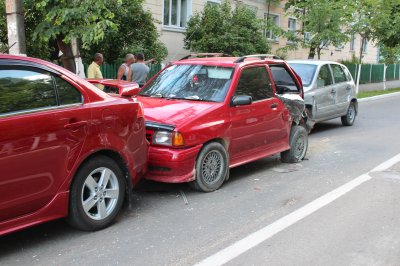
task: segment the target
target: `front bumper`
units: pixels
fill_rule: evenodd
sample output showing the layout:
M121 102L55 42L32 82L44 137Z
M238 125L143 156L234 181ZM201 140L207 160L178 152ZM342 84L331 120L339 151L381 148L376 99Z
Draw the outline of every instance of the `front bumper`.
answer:
M195 162L202 145L198 145L189 148L181 149L175 149L171 148L154 146L150 146L149 151L149 168L147 174L145 175L145 179L161 182L170 183L181 183L193 181L195 178Z

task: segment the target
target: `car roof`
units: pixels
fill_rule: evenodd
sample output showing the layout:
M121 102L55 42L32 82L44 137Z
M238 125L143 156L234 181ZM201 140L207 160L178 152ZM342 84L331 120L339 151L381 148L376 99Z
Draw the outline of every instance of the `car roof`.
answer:
M245 61L239 62L234 62L241 58L242 57L208 57L206 58L194 58L186 59L178 61L175 61L174 64L182 65L183 64L193 64L218 66L227 67L233 67L240 66L240 67L248 65L264 63L265 64L281 63L285 62L284 60L276 59L272 59L268 58L263 60L255 57L250 57L243 60Z
M307 59L309 60L303 59L297 59L293 60L287 60L287 63L296 63L303 64L316 65L318 66L326 64L336 64L343 65L339 63L334 61L324 60L317 60Z
M86 80L93 84L101 84L107 86L122 88L135 87L139 88L139 86L137 83L133 82L126 81L122 80L110 79L88 79L90 78L86 79Z

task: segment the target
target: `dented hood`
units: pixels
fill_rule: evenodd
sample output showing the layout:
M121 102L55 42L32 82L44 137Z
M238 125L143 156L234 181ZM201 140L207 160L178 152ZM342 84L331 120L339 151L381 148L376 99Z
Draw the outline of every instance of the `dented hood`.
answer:
M139 96L138 99L143 105L144 109L144 114L147 121L157 122L163 124L173 125L177 127L185 124L217 108L221 105L220 103L199 101L179 100L170 100L162 98L158 98L144 97Z

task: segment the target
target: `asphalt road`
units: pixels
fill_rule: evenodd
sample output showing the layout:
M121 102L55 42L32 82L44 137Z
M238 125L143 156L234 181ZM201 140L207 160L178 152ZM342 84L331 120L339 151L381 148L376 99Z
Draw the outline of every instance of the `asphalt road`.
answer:
M76 231L70 228L61 220L38 226L0 238L0 265L81 265L193 265L213 255L223 249L301 208L307 204L360 176L385 161L400 153L400 95L383 99L361 103L358 117L353 127L342 127L339 119L317 125L310 137L310 145L307 159L298 164L281 164L277 155L231 170L231 178L219 191L206 194L191 191L186 185L169 185L145 182L135 190L132 210L126 208L113 226L99 232L87 233ZM227 265L400 265L400 213L399 209L400 191L400 165L395 165L387 171L371 173L371 178L339 198L265 240L258 245L228 261ZM182 193L187 197L187 205Z

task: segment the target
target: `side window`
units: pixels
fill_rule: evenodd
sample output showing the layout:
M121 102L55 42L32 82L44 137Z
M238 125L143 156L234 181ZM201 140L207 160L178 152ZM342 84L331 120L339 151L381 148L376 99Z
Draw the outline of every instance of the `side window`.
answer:
M343 71L344 71L345 75L346 75L347 81L352 81L352 79L353 79L351 74L349 70L348 71L347 67L343 66L341 66Z
M236 89L235 95L247 95L252 97L253 101L257 101L265 99L272 98L274 95L271 85L270 78L267 69L263 66L259 67L248 68L243 70Z
M278 94L281 94L293 92L298 93L299 90L293 77L292 76L284 66L280 65L270 65L271 72L273 77L276 88Z
M333 83L331 72L328 66L329 65L324 65L320 68L319 73L317 79L317 87L320 88L326 86L332 85Z
M56 96L53 81L51 75L48 73L37 69L22 67L18 67L0 66L0 114L22 111L46 107L57 106Z
M347 78L343 70L340 65L332 64L331 63L331 67L335 81L335 83L339 83L346 82L347 80Z
M59 104L62 105L74 104L83 102L81 93L72 85L63 79L59 77L55 77L55 79L59 100Z

